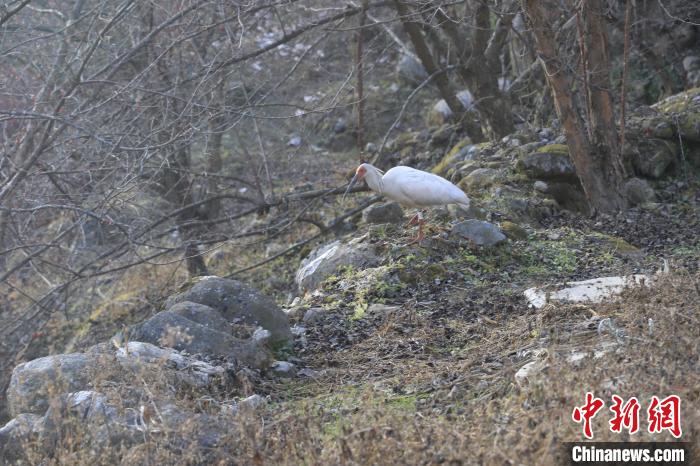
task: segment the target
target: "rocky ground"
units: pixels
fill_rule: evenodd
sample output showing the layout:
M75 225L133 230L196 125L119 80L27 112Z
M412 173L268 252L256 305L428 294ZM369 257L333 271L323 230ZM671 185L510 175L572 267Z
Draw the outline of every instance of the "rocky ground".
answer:
M406 246L413 232L402 225L407 216L398 206L374 204L334 242L327 238L295 259L273 263L240 281L212 277L196 278L149 310L147 317L99 326L73 345L77 351L29 361L16 367L6 396L11 419L0 431L0 451L7 464L467 464L554 463L563 457L562 441L582 439L581 427L570 419L572 410L592 390L609 404L612 394L640 399L677 394L683 401L683 440L693 442L698 436L700 284L700 150L700 134L693 119L700 111L700 90L690 90L633 116L626 155L630 172L637 176L625 187L634 205L625 214L589 216L563 141L554 128L525 129L496 143L472 145L449 120L429 129L402 133L389 143L386 164L404 163L436 171L459 185L473 197L470 210L434 209L428 217L427 239L419 246ZM552 299L557 291L587 278L639 276L590 300ZM629 436L610 432L602 415L593 423L597 440L627 440ZM297 296L281 305L257 288L274 291L276 287ZM638 433L635 439L672 440L669 434ZM266 283L270 276L278 277L273 287Z

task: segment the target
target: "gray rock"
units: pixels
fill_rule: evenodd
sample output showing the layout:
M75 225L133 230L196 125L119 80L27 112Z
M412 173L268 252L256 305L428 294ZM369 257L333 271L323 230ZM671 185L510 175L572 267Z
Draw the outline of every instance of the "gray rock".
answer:
M242 409L250 409L254 410L260 408L266 404L266 399L262 396L258 394L254 394L240 401L238 406Z
M269 356L264 348L251 341L240 340L226 333L202 325L170 311L164 311L155 315L131 331L130 339L136 341L150 343L154 345L164 346L194 354L199 353L219 357L224 357L237 360L243 364L255 367L264 367Z
M271 338L271 334L268 330L261 328L263 327L258 327L254 332L250 339L259 344L265 345L269 344Z
M340 118L334 123L333 130L336 134L339 134L345 132L347 128L347 124L345 120L346 119Z
M538 131L538 135L542 140L546 141L550 141L554 137L554 133L552 129L550 128L545 127Z
M13 419L8 422L0 429L0 457L4 464L31 464L26 455L25 447L27 443L34 442L42 432L43 420L41 416L34 414L24 413L18 415Z
M460 187L473 190L486 188L498 182L503 177L502 173L498 169L490 168L479 168L472 171L460 182Z
M401 223L404 219L404 214L403 210L399 204L395 202L388 202L381 204L374 204L363 210L362 217L364 222L370 224L395 223Z
M449 120L453 115L453 113L449 106L443 98L434 105L432 111L436 113L442 117L443 121ZM458 99L461 103L465 110L471 110L473 107L473 97L469 90L465 89L458 92L456 95Z
M251 325L260 326L270 331L272 335L272 341L276 344L290 342L292 337L287 316L276 304L272 299L264 295L257 290L239 281L212 276L200 278L190 289L184 292L170 297L166 302L166 310L177 303L188 301L206 305L220 312L224 318L233 323L240 322Z
M343 243L336 241L318 248L309 255L301 264L297 272L295 281L301 292L314 290L329 276L333 274L342 266L352 266L358 268L366 268L373 267L379 264L380 258L372 245L361 243Z
M108 404L105 396L97 392L91 391L82 391L78 392L65 394L58 398L53 399L43 419L43 425L41 439L43 446L49 451L53 450L61 435L68 428L91 427L117 424L119 420L117 407ZM94 437L90 439L94 447L96 442ZM109 438L108 434L105 439Z
M231 327L230 323L217 311L210 307L205 305L188 301L184 301L172 305L167 311L177 314L192 321L218 331L227 332Z
M412 84L419 84L429 77L422 64L415 58L409 54L403 53L397 64L397 70L399 77Z
M177 429L193 417L193 413L187 412L181 409L176 405L172 403L168 403L158 408L159 420L165 426L172 429Z
M656 194L654 190L647 181L639 178L632 178L625 183L623 190L624 193L631 205L638 205L650 202L655 202L656 198Z
M118 361L126 368L138 368L144 363L148 364L153 363L165 364L166 367L177 369L182 369L188 366L188 358L173 349L165 349L149 343L134 341L129 341L125 346L118 348L115 354Z
M92 370L98 362L99 356L94 354L72 353L49 356L33 360L16 366L13 372L7 392L8 407L11 415L15 416L22 413L44 414L49 405L48 400L50 394L57 393L74 392L88 388L93 375Z
M65 438L81 439L82 445L93 450L127 447L144 441L144 435L137 423L134 414L120 416L117 407L107 403L105 396L99 393L91 391L82 391L74 393L65 394L58 398L53 399L49 408L43 418L39 439L40 446L50 455L61 443Z
M473 203L471 203L468 209L464 209L464 207L459 205L451 204L447 206L447 210L450 218L455 219L461 220L470 219L478 219L482 220L487 218L487 212L482 208L477 206Z
M686 78L690 86L695 87L696 87L700 86L700 70L693 70L695 71L690 71L686 73Z
M578 182L561 182L553 181L548 184L548 194L562 207L568 210L577 212L588 213L589 211L589 206L582 188Z
M451 235L467 239L479 246L492 246L506 241L506 237L496 225L483 221L471 219L455 224L452 228Z
M582 302L588 302L597 303L623 291L627 287L644 284L648 286L651 279L652 278L646 275L639 274L626 277L617 276L609 277L604 277L580 281L563 283L555 286L553 291L543 287L536 287L525 290L524 294L531 306L537 308L541 308L550 300L555 301L575 303Z
M317 322L322 319L325 313L325 309L318 307L312 307L307 310L304 314L302 320L307 323L313 323Z
M380 315L385 316L400 310L400 306L393 305L389 305L378 303L373 303L367 308L367 313L371 315Z
M685 71L688 72L700 69L700 56L693 55L689 55L684 58L682 64Z
M276 375L280 377L294 377L296 374L296 366L290 362L284 361L276 361L272 363L270 368L272 372Z
M474 107L474 98L469 89L464 89L456 93L456 96L466 110L472 110ZM433 108L433 112L435 112L442 116L445 121L451 118L453 113L444 99L442 99L436 103ZM509 89L511 82L507 79L502 77L498 79L499 89L504 90Z
M661 177L674 162L677 158L679 151L679 146L673 141L669 141L657 139L644 139L634 141L625 147L625 155L631 158L632 164L637 173L646 177L657 179Z
M547 193L548 189L548 186L546 182L539 180L534 182L534 189L539 192L543 193Z
M575 179L576 175L574 166L567 153L547 152L535 152L522 157L518 162L518 167L533 177L546 180L557 179Z
M103 423L112 421L118 417L118 411L116 407L108 403L106 396L96 391L88 390L85 390L77 392L69 393L61 397L61 403L65 409L74 413L76 417L87 422L94 422ZM53 407L52 405L47 411L47 415Z
M116 358L120 365L130 373L138 373L145 370L170 370L177 380L188 386L199 388L208 387L216 379L222 376L225 371L223 367L212 365L194 358L185 356L173 349L163 349L149 343L130 341L125 346L118 349L115 354Z

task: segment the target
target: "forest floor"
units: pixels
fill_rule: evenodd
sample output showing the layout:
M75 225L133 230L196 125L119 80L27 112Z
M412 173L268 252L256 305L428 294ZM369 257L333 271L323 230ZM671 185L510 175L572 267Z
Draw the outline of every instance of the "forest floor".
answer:
M583 405L588 390L605 400L605 410L594 422L594 439L611 441L674 440L668 433L652 435L646 432L646 406L651 396L679 395L683 404L683 441L698 439L700 388L700 338L699 209L700 191L684 183L670 184L665 192L668 197L662 209L634 209L623 216L588 218L565 212L544 219L545 227L520 240L492 249L479 249L442 239L426 241L423 247L405 247L410 232L399 227L369 226L367 236L390 256L390 268L408 280L374 279L368 289L354 284L366 282L363 272L350 269L327 280L321 291L307 297L300 312L289 313L304 335L297 340L293 360L306 369L304 377L260 381L259 389L270 397L263 425L251 419L246 432L259 431L256 442L240 452L269 464L471 464L559 464L565 459L564 441L583 441L582 426L571 420L573 407ZM522 292L530 286L633 273L648 273L653 279L603 304L548 304L539 310L530 308ZM612 394L640 399L642 431L634 435L611 432L607 425ZM302 321L303 309L316 306L324 311L310 323ZM525 378L518 371L530 362L534 368Z

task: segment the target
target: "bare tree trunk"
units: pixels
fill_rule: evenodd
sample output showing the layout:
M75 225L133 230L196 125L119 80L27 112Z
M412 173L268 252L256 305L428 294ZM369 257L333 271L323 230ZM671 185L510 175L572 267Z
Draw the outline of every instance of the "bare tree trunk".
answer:
M556 11L557 5L547 1L525 0L522 6L531 21L539 55L543 62L549 84L552 90L556 109L566 136L570 154L590 205L594 209L606 212L614 212L626 207L626 202L620 191L623 179L623 173L620 169L619 152L614 150L617 146L617 137L609 92L609 78L607 56L607 43L594 46L595 52L589 53L584 58L587 62L588 68L597 71L591 77L591 113L595 115L590 123L592 129L593 141L589 140L581 112L576 108L571 90L573 80L569 70L563 65L562 60L556 48L554 33L551 27L555 19L548 13ZM600 10L593 9L585 12L585 35L591 34L597 40L608 40L600 23ZM586 37L587 51L591 49L593 37ZM593 0L593 8L601 6L597 0Z
M587 63L591 100L591 127L596 154L601 158L600 165L608 171L613 171L609 175L611 181L620 180L624 177L625 173L619 150L619 142L611 93L610 70L608 47L609 42L606 28L603 22L603 6L601 0L589 0L581 3L583 12L584 36L586 43L584 59Z
M394 0L395 4L405 30L414 46L416 53L425 69L430 76L435 75L434 79L442 97L454 115L464 115L465 109L451 88L447 75L439 69L434 60L431 52L421 31L420 24L411 18L412 12L407 5L400 0ZM480 127L472 122L465 119L464 123L467 133L473 142L479 142L483 140L484 136Z
M183 147L176 150L170 157L169 167L164 169L162 180L162 186L164 190L164 197L178 208L193 204L191 184L187 173L189 169L189 158L187 149ZM196 208L188 208L178 214L176 221L181 225L178 229L184 249L184 255L188 272L191 277L209 274L198 246L196 228L186 223L194 223L198 220Z
M468 39L462 35L453 21L440 8L436 11L442 28L455 49L459 51L459 62L458 73L475 97L474 105L486 125L489 136L493 139L499 139L515 130L512 115L510 102L507 94L500 89L498 79L501 74L501 66L499 56L505 42L514 15L510 13L504 14L498 22L495 31L491 32L490 21L490 10L486 3L479 2L474 5L474 36Z
M217 113L210 118L209 127L210 137L207 144L206 158L207 162L207 174L218 174L221 172L223 165L222 155L223 133L225 122L225 117L223 107ZM205 217L212 220L218 217L221 211L221 198L216 198L208 203L205 208ZM215 92L218 101L222 106L225 99L225 87L226 79L222 76ZM211 176L206 184L206 191L209 198L217 192L217 177Z

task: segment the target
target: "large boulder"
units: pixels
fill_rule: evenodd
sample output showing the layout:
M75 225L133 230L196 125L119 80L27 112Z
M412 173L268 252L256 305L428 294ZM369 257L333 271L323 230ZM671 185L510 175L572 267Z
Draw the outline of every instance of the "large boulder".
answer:
M311 291L316 289L326 278L338 271L340 266L350 266L358 268L367 268L374 267L379 264L380 258L372 245L358 242L343 243L337 241L325 245L313 251L301 264L297 272L295 280L301 292Z
M666 118L668 125L675 135L692 142L700 142L700 86L669 97L653 105L652 108L661 112Z
M287 316L275 303L272 299L264 295L257 290L240 281L212 276L200 278L189 290L172 296L167 299L165 306L167 310L176 304L187 301L205 305L219 312L228 322L260 326L271 332L271 343L276 344L283 344L291 341L292 337Z
M232 325L217 311L210 307L203 304L188 301L184 301L176 304L167 309L167 311L174 313L209 328L224 332L228 332Z
M643 138L630 138L629 142L625 146L625 158L630 160L635 172L646 177L657 179L661 177L667 170L677 159L679 151L679 147L676 141L670 140Z
M79 391L88 388L93 375L93 370L100 356L95 354L71 353L48 356L33 360L16 366L13 371L7 393L7 400L10 413L14 416L20 413L26 413L43 414L48 407L49 394Z
M495 225L485 221L471 219L455 224L452 228L451 235L466 239L479 246L493 246L506 241L506 237L500 229Z
M225 332L229 325L220 327L221 331L189 319L172 311L164 311L158 313L132 330L130 334L130 339L136 341L173 348L179 351L185 351L192 354L202 354L236 360L245 365L255 367L265 367L270 358L266 349L250 340L241 340Z
M546 180L557 179L576 179L576 174L574 166L569 156L567 146L562 144L552 144L541 147L536 151L526 155L518 160L517 167L533 178Z

